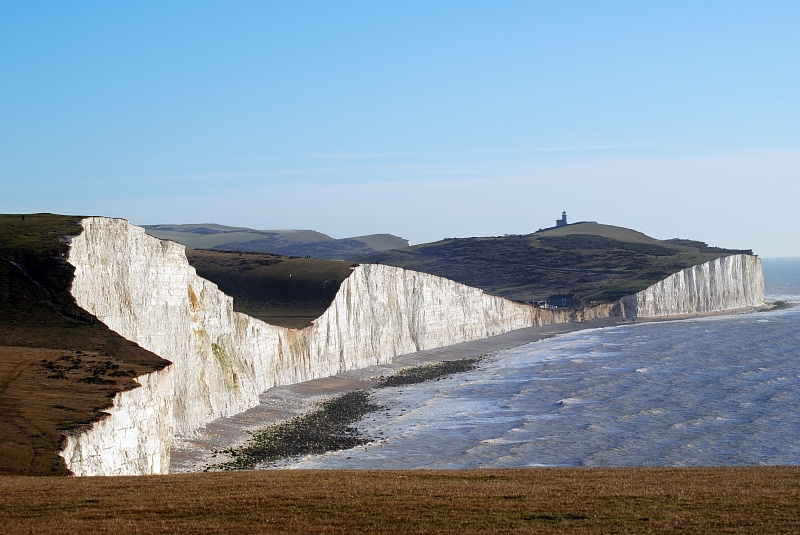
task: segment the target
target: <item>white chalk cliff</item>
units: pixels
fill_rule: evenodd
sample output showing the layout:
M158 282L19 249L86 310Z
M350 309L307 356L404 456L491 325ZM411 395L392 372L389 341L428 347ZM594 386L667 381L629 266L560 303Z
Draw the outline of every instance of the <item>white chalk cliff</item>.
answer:
M90 430L83 433L68 435L65 448L59 453L66 461L68 467L76 476L162 474L169 473L170 449L173 438L173 406L174 398L172 365L161 370L137 377L140 387L119 393L115 396L112 407L106 410L109 416L93 424Z
M698 265L684 269L649 287L635 294L620 299L622 314L626 317L651 317L710 312L757 306L763 303L764 295L764 282L760 258L750 255L739 254L720 258Z
M116 395L108 416L84 433L69 435L61 455L75 475L110 475L167 473L173 436L190 434L212 420L240 412L257 404L259 394L271 387L328 376L349 369L384 363L399 355L492 336L524 327L610 315L612 306L599 307L582 313L538 309L485 294L481 290L431 275L380 265L360 265L342 284L329 309L309 327L299 330L277 327L233 311L232 299L219 291L216 285L198 276L186 260L183 245L145 235L144 230L120 219L88 218L82 221L84 231L72 240L68 261L75 267L72 292L78 304L120 335L172 362L166 369L137 378L143 386ZM703 265L678 273L620 304L625 316L657 315L720 310L760 304L764 296L759 259L738 254L718 260L720 267Z

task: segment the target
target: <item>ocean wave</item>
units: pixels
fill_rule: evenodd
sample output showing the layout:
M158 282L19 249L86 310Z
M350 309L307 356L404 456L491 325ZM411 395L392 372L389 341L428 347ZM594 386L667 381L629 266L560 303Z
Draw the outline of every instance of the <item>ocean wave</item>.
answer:
M741 464L800 464L800 449L795 445L800 416L794 408L800 406L800 361L797 357L797 342L800 338L800 307L786 310L734 316L720 316L673 322L643 324L627 329L614 328L568 334L499 353L465 376L403 388L403 392L383 392L377 402L391 407L373 420L357 424L363 435L382 438L368 447L305 460L298 466L324 468L462 468L486 466L683 466Z

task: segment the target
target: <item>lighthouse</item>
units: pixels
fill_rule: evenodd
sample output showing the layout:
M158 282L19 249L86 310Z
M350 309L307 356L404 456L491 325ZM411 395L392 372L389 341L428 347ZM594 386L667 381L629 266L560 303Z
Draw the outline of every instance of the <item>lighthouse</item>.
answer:
M561 227L563 227L567 225L567 215L566 211L564 211L560 220L556 220L556 228Z

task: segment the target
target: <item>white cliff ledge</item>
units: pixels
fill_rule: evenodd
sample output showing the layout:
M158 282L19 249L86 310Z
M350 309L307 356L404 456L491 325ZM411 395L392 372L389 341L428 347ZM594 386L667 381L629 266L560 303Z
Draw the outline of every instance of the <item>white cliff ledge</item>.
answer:
M759 258L739 254L685 270L625 300L617 307L601 306L582 313L534 308L482 293L484 291L435 276L382 265L361 265L343 282L329 309L309 327L299 330L273 326L232 310L232 299L219 291L216 285L198 276L186 260L183 245L146 236L144 230L120 219L90 218L83 220L84 232L72 240L68 261L76 268L72 290L78 304L119 334L173 363L168 368L139 378L142 387L116 395L108 417L95 424L89 431L69 437L61 454L75 475L107 475L168 473L172 436L190 434L213 419L238 413L257 404L259 394L271 387L329 376L345 370L389 362L394 356L492 336L523 327L601 317L620 312L629 317L715 311L760 304L763 300L763 282Z

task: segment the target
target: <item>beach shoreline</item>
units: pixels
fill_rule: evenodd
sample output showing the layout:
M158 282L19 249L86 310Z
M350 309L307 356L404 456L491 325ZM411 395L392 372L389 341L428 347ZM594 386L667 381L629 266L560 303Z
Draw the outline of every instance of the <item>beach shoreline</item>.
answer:
M221 458L214 452L243 445L254 431L286 421L309 412L325 400L354 391L375 387L377 377L391 375L405 368L448 361L480 357L573 332L648 323L670 322L715 316L723 316L756 312L765 307L749 307L718 312L689 314L647 318L631 318L613 317L593 319L582 322L553 324L524 328L488 338L402 355L394 358L391 363L350 370L332 376L270 389L261 395L259 405L230 417L215 420L190 437L178 437L172 450L170 473L198 472L210 465L219 463Z

